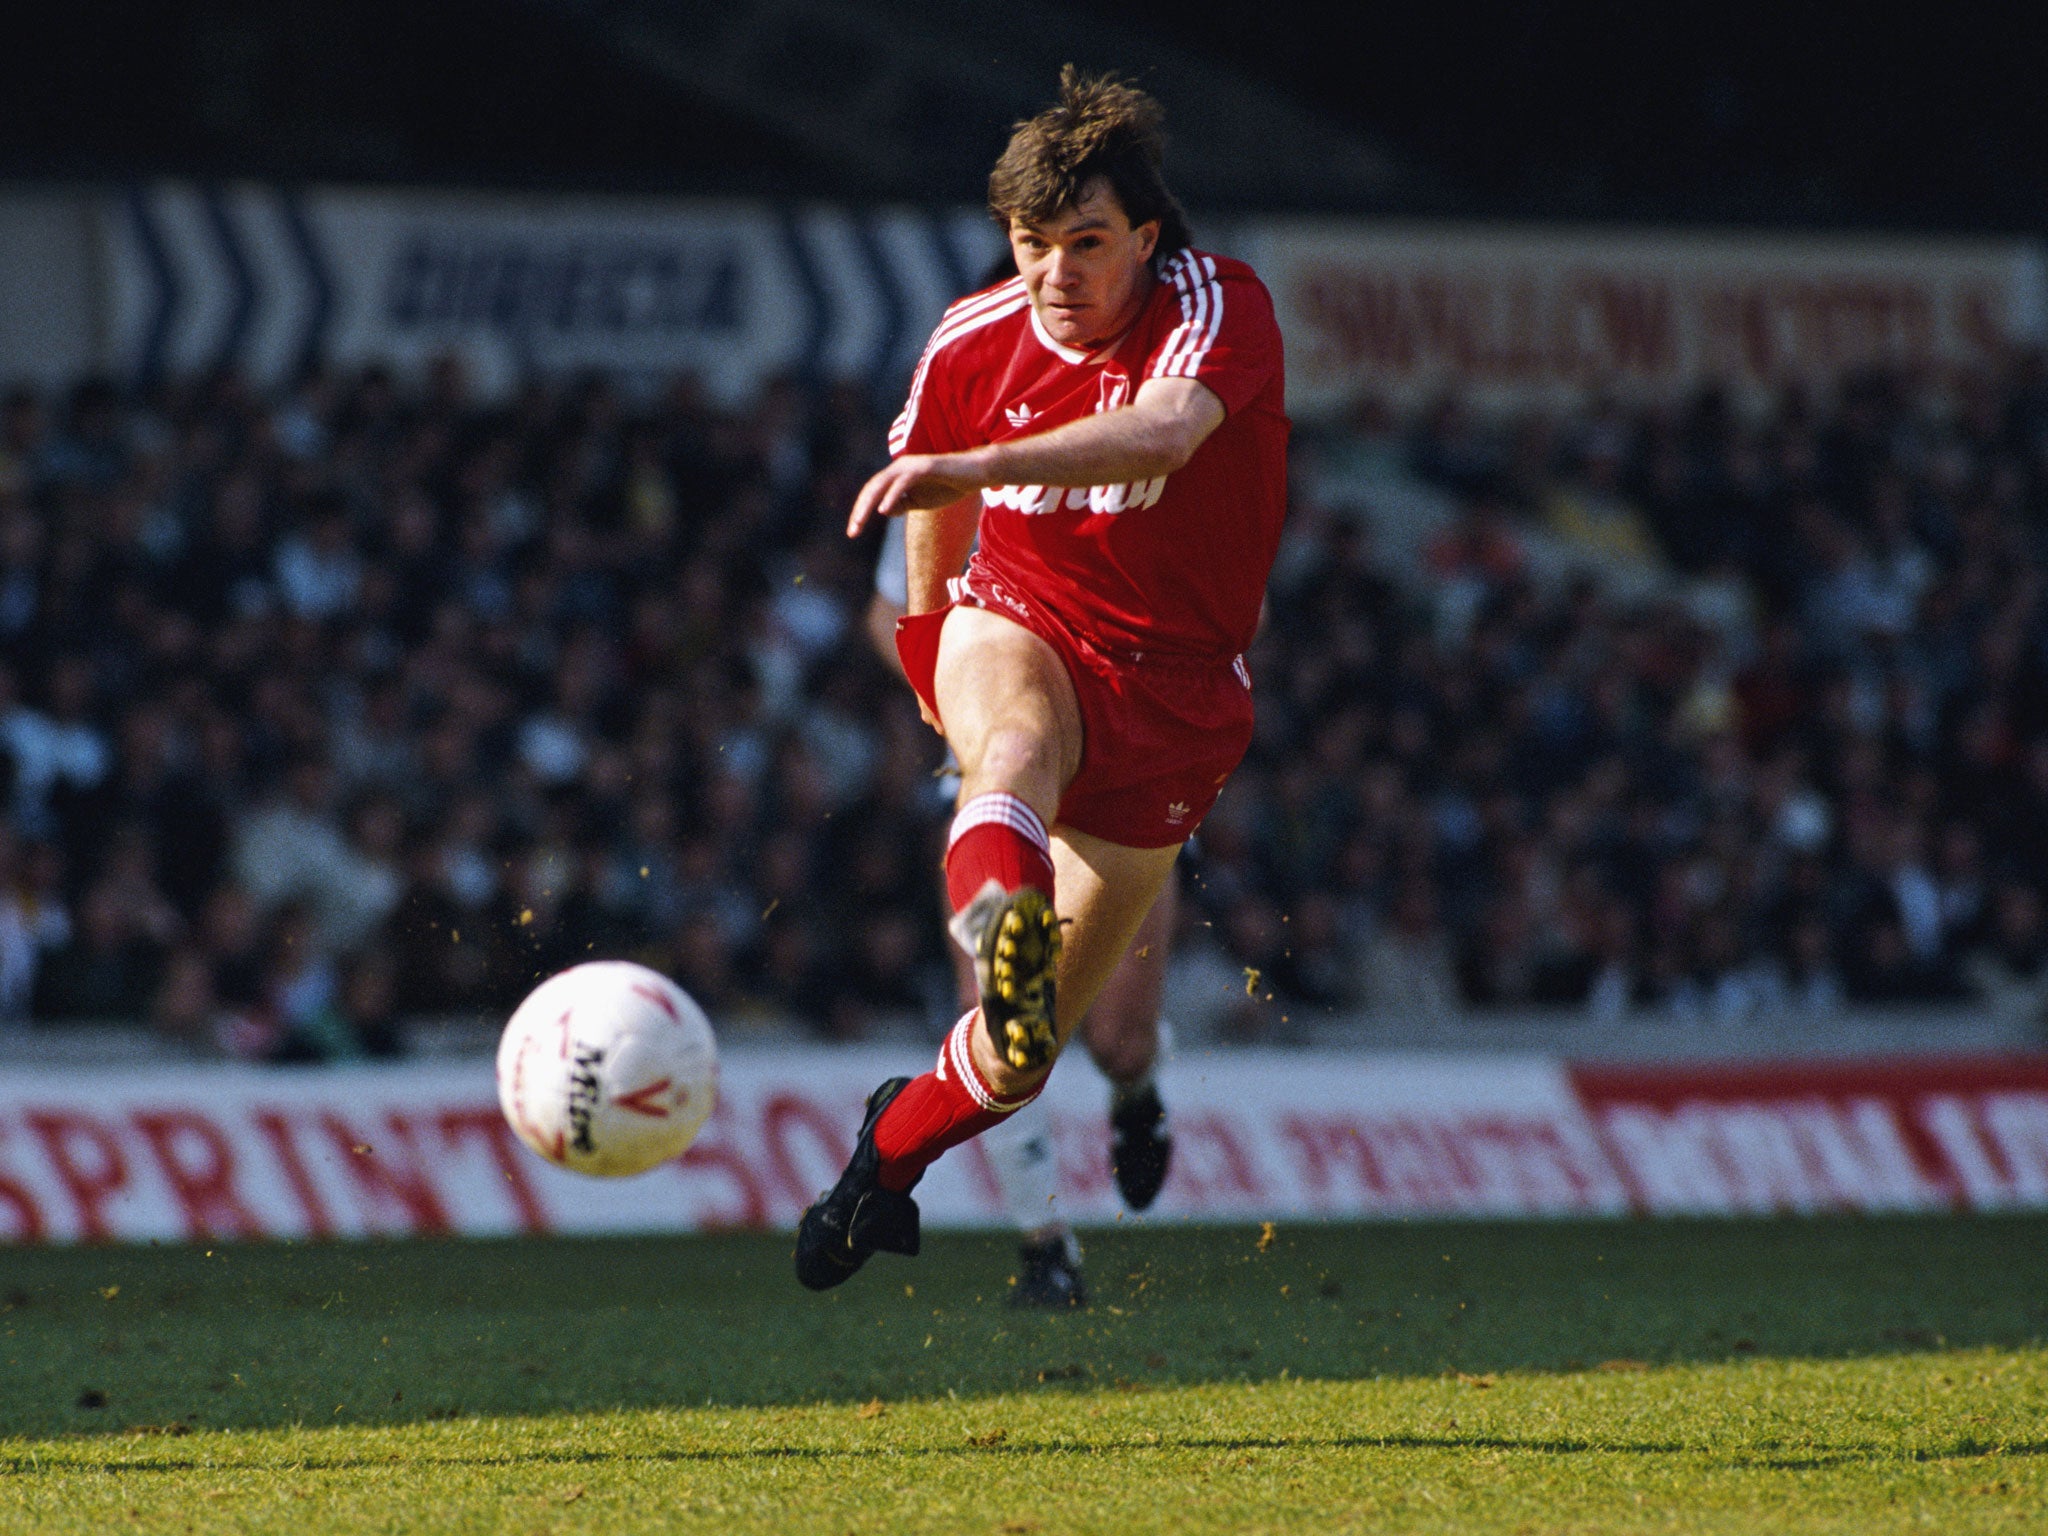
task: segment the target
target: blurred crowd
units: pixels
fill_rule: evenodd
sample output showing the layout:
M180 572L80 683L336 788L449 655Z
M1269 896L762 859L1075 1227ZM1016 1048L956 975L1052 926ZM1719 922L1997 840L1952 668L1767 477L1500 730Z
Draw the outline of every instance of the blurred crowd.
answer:
M1226 914L1233 951L1297 998L1426 1016L1558 1004L1612 1020L1647 1011L1708 1024L1758 1019L1788 1027L1851 1005L1980 1003L2037 1022L2048 990L2048 605L2048 380L2037 358L2014 358L1994 376L1938 381L1869 373L1744 412L1718 389L1650 409L1595 397L1572 411L1483 418L1447 398L1405 423L1368 400L1335 438L1308 446L1304 475L1321 493L1298 496L1253 670L1261 684L1260 746L1203 831L1206 896ZM1376 553L1376 529L1407 534L1403 559Z
M270 396L229 375L132 394L90 381L59 398L17 389L0 409L0 1020L140 1019L203 1050L268 1061L395 1053L420 1015L500 1015L541 976L589 955L636 956L677 976L729 1030L770 1019L846 1039L889 1019L943 1015L952 989L936 914L939 745L863 638L875 548L843 539L844 508L881 451L885 408L857 387L778 382L735 411L679 381L631 398L601 379L534 384L510 401L480 402L446 363L416 381L324 373ZM1254 668L1259 737L1188 861L1180 965L1231 981L1216 1027L1265 1036L1339 1009L1446 1018L1537 1006L1721 1020L1814 1016L1859 1003L1982 1001L2038 1015L2048 946L2048 545L2048 381L2030 359L1992 376L1936 383L1875 374L1745 411L1714 391L1652 409L1593 398L1573 410L1484 417L1451 398L1406 418L1366 400L1346 424L1299 438L1299 483Z

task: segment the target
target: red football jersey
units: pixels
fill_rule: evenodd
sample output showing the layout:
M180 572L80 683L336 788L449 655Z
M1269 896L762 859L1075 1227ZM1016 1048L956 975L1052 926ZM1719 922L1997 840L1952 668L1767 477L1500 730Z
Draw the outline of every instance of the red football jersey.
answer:
M1043 605L1076 632L1113 649L1228 660L1250 645L1285 513L1288 422L1284 407L1282 344L1270 296L1253 271L1240 261L1187 249L1167 259L1136 322L1110 352L1090 356L1058 343L1039 325L1020 277L959 301L948 310L925 350L890 438L891 454L954 452L1033 434L1127 403L1148 378L1189 377L1213 390L1228 413L1185 466L1167 476L1132 484L1084 487L1006 486L983 491L979 563Z

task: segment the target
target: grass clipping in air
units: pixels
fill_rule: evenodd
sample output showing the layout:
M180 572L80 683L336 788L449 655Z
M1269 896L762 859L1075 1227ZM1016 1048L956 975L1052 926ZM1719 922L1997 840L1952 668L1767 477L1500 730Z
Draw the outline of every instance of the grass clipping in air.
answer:
M1122 1230L1089 1240L1093 1309L1065 1315L1005 1309L1014 1244L1000 1237L934 1235L917 1263L880 1258L840 1291L812 1297L790 1279L787 1236L10 1252L1 1284L0 1531L583 1532L1442 1532L1446 1533L2036 1531L2048 1524L2048 1294L2040 1285L2048 1220L1960 1219L1833 1222L1373 1226Z

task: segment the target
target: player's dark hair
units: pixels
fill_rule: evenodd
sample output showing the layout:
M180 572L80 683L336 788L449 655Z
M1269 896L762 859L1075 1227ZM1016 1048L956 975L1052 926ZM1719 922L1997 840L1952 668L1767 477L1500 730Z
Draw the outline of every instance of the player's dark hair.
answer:
M1076 206L1087 182L1104 177L1133 227L1157 219L1160 227L1156 256L1168 256L1192 243L1186 216L1163 180L1164 111L1155 98L1115 75L1084 76L1070 63L1062 68L1058 102L1033 117L1019 122L989 178L989 209L1006 230L1013 221L1037 226Z

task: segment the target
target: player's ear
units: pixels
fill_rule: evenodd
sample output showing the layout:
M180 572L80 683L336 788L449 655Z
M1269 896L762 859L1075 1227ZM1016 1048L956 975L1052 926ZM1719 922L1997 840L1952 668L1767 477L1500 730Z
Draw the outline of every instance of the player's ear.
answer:
M1141 261L1150 261L1157 248L1160 231L1160 221L1154 218L1138 226L1134 232L1138 238Z

